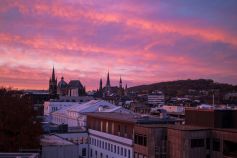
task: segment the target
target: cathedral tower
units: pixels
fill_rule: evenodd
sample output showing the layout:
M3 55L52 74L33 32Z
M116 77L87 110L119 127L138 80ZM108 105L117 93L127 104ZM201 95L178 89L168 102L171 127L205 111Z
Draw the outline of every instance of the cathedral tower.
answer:
M53 96L56 96L57 94L57 79L55 77L55 71L53 66L53 68L52 75L49 81L49 94Z
M107 78L106 87L107 95L111 94L110 93L110 87L111 89L110 80L109 73L108 71Z
M122 88L122 80L120 75L119 87L120 88Z
M102 83L102 79L101 77L100 82L99 90L101 93L103 88L102 85L103 87Z

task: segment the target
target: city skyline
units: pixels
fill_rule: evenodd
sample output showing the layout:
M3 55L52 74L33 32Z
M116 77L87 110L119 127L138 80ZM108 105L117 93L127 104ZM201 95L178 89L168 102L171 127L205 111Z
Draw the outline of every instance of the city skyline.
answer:
M204 3L194 0L188 2L182 1L163 1L159 0L143 1L115 1L111 0L95 1L71 1L2 1L0 7L0 86L9 86L22 89L48 89L48 82L54 65L58 82L63 75L66 81L78 79L86 86L87 90L99 88L99 79L103 77L103 85L109 68L112 85L118 85L121 74L124 83L129 86L181 79L195 79L202 78L213 79L218 82L237 84L237 76L235 68L237 64L237 33L236 8L237 2L233 0L226 1L218 0L214 2L209 0Z

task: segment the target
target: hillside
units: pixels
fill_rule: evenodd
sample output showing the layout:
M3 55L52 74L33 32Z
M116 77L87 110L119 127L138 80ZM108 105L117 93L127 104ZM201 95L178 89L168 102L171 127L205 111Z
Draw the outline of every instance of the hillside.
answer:
M235 84L235 86L228 84L214 82L213 80L209 79L201 79L193 80L189 79L187 80L181 80L165 82L156 83L148 85L144 85L136 86L128 88L128 91L131 92L131 91L140 93L145 92L149 92L155 90L159 90L163 92L167 95L172 96L181 96L187 94L188 94L189 90L194 90L196 91L205 90L209 91L214 90L219 92L222 94L229 92L237 91L237 87Z

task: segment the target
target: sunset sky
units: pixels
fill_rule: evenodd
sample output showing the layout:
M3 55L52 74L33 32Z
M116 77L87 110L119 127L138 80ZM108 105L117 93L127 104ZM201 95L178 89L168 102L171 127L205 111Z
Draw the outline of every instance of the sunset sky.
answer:
M79 79L86 86L87 90L96 89L99 85L99 79L103 78L105 84L106 72L110 71L112 85L117 85L121 74L124 85L126 82L129 86L181 79L211 78L218 82L237 84L237 0L231 0L128 0L47 0L1 0L0 5L0 86L10 86L15 88L34 89L47 89L50 75L54 64L58 81L63 76L67 82L73 79Z

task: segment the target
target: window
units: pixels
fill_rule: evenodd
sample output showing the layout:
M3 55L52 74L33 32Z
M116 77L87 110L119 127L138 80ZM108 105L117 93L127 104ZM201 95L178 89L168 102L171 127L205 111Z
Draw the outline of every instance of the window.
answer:
M218 139L213 139L213 150L216 151L220 151L220 140Z
M191 148L202 147L204 147L204 139L191 139Z
M113 145L111 143L111 152L113 152Z
M112 123L112 134L114 134L114 123Z
M110 143L108 143L108 149L110 152Z
M103 153L100 153L100 158L103 158Z
M83 148L82 151L82 156L86 156L86 148Z
M90 157L93 157L93 150L91 148L90 153Z
M101 124L100 131L103 131L103 121L101 121Z
M208 137L206 140L206 149L210 149L210 139Z
M105 148L107 151L107 142L105 142Z
M127 154L127 150L128 149L124 148L124 155L126 158Z
M135 134L135 138L134 143L140 145L146 146L147 144L147 137L144 135Z
M128 148L128 158L130 158L130 150Z
M147 144L147 137L145 135L144 137L143 140L144 138L143 145L146 146Z
M114 153L116 153L116 145L114 145Z
M138 158L138 153L136 151L134 154L134 158Z
M104 140L102 143L102 147L104 150Z
M120 150L121 149L120 155L123 155L123 148L121 146Z
M124 129L124 136L127 137L127 126L125 126Z
M120 127L121 128L119 124L118 126L118 134L120 137L120 129L121 131Z
M106 133L108 133L108 121L106 121Z
M119 146L117 146L117 154L119 154Z

